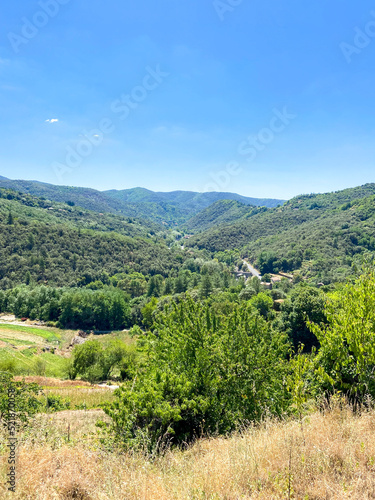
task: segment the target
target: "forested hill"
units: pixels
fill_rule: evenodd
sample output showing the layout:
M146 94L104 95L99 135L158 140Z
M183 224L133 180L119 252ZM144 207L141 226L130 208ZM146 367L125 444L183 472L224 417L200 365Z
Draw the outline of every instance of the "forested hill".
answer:
M301 270L302 275L317 282L322 281L326 283L342 279L350 273L351 265L358 255L375 250L375 184L367 184L360 187L326 194L298 196L280 207L257 214L249 218L243 217L238 221L230 225L224 225L210 229L189 239L185 245L208 249L212 252L239 249L242 255L258 265L262 272L290 271Z
M121 273L141 273L145 275L156 275L168 276L180 268L186 256L169 249L165 240L166 232L156 233L160 229L156 224L144 225L141 221L128 219L116 215L91 212L66 204L52 203L42 199L8 190L0 189L0 289L7 289L22 283L47 283L54 286L72 286L89 284L97 280L107 284L109 277Z
M267 207L260 207L250 206L234 200L219 200L203 210L188 220L183 226L186 231L192 233L198 233L219 225L234 223L245 217L249 217L267 211Z
M13 217L21 223L28 219L35 221L53 224L65 224L71 227L108 232L115 231L121 234L132 237L138 236L142 236L146 237L164 230L164 227L152 221L119 215L108 212L100 212L92 211L75 206L74 202L70 201L66 202L55 202L28 194L8 189L0 188L0 214L3 219L8 217L10 211Z
M94 189L52 185L35 181L11 180L0 177L0 187L8 188L48 199L53 201L64 202L70 201L81 207L98 212L110 212L132 217L145 218L164 225L173 226L182 224L190 218L216 201L223 199L236 200L248 205L274 207L282 203L283 200L250 198L231 193L220 193L216 192L206 193L199 193L184 191L178 191L167 193L154 192L143 188L137 188L117 191L113 190L101 192Z

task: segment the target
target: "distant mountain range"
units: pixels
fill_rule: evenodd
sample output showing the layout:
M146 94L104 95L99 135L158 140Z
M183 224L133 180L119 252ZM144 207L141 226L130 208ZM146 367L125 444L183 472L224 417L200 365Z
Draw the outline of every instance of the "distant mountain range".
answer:
M245 197L234 193L219 192L199 193L187 191L161 192L155 192L142 188L119 190L100 191L88 188L60 186L35 181L13 180L0 176L0 187L12 189L57 202L70 202L89 210L100 212L108 212L120 214L127 216L148 219L169 226L174 226L183 224L201 211L220 200L233 200L245 205L260 206L271 208L283 204L284 200Z

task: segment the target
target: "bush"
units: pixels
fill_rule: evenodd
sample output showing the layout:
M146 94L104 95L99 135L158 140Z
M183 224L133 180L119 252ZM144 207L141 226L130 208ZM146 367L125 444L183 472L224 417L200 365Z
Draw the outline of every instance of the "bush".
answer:
M40 411L42 403L40 401L37 396L41 393L41 389L36 383L28 384L25 381L19 382L14 381L12 374L5 372L0 372L0 423L5 426L7 426L10 419L9 411L10 411L13 398L12 395L14 395L14 406L13 410L16 417L17 426L27 426L34 415Z
M286 358L289 347L286 335L272 332L265 320L247 304L236 305L234 311L227 316L217 316L211 313L209 308L188 298L185 303L174 304L156 319L154 334L150 334L143 340L145 359L142 375L117 390L117 402L105 404L104 409L113 421L110 431L122 446L136 446L147 442L151 448L164 439L171 440L175 443L189 442L199 435L217 433L224 434L234 429L240 422L260 419L266 411L272 414L280 414L287 405L288 395L283 382L287 364Z
M36 357L33 362L33 365L32 370L35 375L40 376L45 376L46 370L46 365L47 367L45 360L39 357Z
M11 359L7 359L0 362L0 372L8 372L14 374L16 373L17 369L17 364L15 359L13 358Z
M62 398L61 396L57 395L48 394L46 398L46 402L45 407L46 407L46 411L53 412L61 411L70 409L71 405L71 401L67 398Z

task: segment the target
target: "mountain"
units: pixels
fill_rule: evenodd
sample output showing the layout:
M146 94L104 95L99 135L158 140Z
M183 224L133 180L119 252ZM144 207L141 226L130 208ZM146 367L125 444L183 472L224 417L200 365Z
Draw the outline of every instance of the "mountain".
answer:
M254 215L246 214L236 222L209 229L186 240L186 246L208 249L212 252L238 249L243 257L247 257L260 268L261 272L294 271L299 270L303 276L315 282L329 283L342 280L352 272L351 266L360 257L366 253L375 251L375 183L332 193L303 195L294 198L280 207L266 210Z
M91 212L81 208L64 203L48 201L31 195L0 188L0 304L2 299L1 291L15 286L21 283L47 283L52 286L70 286L85 285L99 280L108 285L109 277L122 273L130 274L135 272L150 275L160 274L164 276L174 275L190 254L183 255L169 248L166 233L161 226L149 221L145 223L139 220L126 218L120 215Z
M145 218L169 226L175 226L183 223L196 214L218 200L227 199L235 200L248 205L274 207L284 202L282 200L250 198L231 193L198 193L186 191L178 191L167 193L155 192L142 188L138 188L123 190L98 191L93 189L76 187L60 186L34 181L12 180L0 178L0 187L8 188L25 193L45 198L52 201L63 202L69 201L83 208L99 212L110 212L132 217Z
M5 177L0 175L0 180L9 180L9 179Z
M71 227L82 229L88 229L97 231L110 232L114 231L120 234L132 237L147 237L150 235L164 230L163 226L153 222L140 219L127 217L112 213L91 211L75 206L73 202L55 202L24 193L4 188L0 188L0 215L5 219L10 211L13 218L19 221L21 224L30 220L42 222L49 224L65 224Z
M219 225L227 225L236 222L245 217L250 217L268 209L265 207L257 207L250 205L246 205L238 201L225 199L217 201L201 211L183 224L183 228L190 233L198 233Z
M225 199L231 200L235 200L247 205L274 207L283 203L283 200L271 199L264 199L247 197L232 193L224 192L214 192L200 193L188 191L158 192L154 192L143 188L135 188L120 191L112 190L103 192L115 199L133 203L163 203L172 203L178 205L183 205L188 210L197 212L217 201Z

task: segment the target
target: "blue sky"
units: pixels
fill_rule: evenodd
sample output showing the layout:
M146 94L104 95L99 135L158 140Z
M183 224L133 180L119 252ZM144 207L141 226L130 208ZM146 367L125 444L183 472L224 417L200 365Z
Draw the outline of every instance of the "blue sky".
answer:
M154 190L232 191L249 196L288 198L301 193L331 191L375 181L375 5L367 0L357 3L340 0L305 2L294 0L163 0L159 1L89 0L3 0L1 7L0 58L0 174L11 178L34 179L50 183L92 187L100 190L141 186Z

